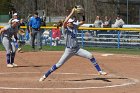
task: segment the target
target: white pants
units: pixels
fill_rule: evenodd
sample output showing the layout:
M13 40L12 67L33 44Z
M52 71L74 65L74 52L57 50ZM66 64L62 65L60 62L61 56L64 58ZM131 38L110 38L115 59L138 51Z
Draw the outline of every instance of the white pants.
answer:
M86 50L80 48L74 49L66 48L64 53L58 62L57 64L56 62L56 67L58 68L64 64L68 59L75 55L89 59L92 59L93 57L91 53Z

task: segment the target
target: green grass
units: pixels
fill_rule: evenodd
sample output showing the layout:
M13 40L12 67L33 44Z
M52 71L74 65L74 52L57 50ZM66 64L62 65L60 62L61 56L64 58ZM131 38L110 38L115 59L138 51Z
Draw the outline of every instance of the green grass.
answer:
M108 53L123 54L127 54L140 55L140 49L138 48L118 48L120 49L116 48L105 48L91 47L85 47L83 48L89 51L94 52ZM64 51L65 47L66 46L43 46L42 50L47 51ZM26 45L22 47L23 51L29 52L33 50L32 49L30 45ZM0 46L0 51L4 51L5 50L3 46L2 45L1 43Z
M84 48L90 51L99 52L105 53L109 53L122 54L129 54L136 55L140 55L140 49L138 48L99 48L95 47L97 48L92 47L94 48Z

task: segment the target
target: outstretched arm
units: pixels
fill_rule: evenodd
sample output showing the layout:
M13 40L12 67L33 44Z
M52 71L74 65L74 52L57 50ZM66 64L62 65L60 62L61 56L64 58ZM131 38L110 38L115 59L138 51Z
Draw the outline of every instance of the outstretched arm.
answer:
M67 22L74 13L75 12L75 8L73 8L71 12L66 18L64 21L63 26L64 27L68 26L67 25Z

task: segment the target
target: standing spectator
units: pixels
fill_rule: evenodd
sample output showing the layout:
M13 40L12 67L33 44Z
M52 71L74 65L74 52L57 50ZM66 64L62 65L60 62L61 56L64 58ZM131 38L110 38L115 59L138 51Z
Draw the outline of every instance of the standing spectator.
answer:
M52 40L53 40L52 44L53 46L57 46L58 44L59 39L60 41L61 35L60 30L57 24L52 25L57 28L52 28Z
M114 24L112 24L113 29L114 28L117 28L122 27L125 23L124 22L119 15L118 15Z
M35 50L35 38L37 35L37 40L36 38L37 42L37 46L40 51L42 49L41 38L41 29L40 31L41 24L41 20L39 16L38 18L38 12L34 12L34 16L30 18L29 24L29 28L31 36L31 43L33 51Z

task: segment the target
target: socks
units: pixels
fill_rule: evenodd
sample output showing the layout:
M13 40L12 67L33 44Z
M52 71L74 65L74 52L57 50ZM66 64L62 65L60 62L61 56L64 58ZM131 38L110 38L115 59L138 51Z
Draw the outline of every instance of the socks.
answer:
M90 59L90 60L94 65L96 69L98 72L102 70L101 69L97 62L96 63L96 59L94 58Z
M96 61L96 60L97 59L93 58L89 60L94 64L94 65L96 69L98 72L101 71L102 71L100 67ZM55 64L53 67L52 65L52 68L47 71L49 72L45 73L45 75L46 79L52 72L54 72L57 68Z
M50 70L49 69L47 73L45 73L45 77L48 77L51 73L57 69L56 65L52 66L52 68Z
M12 63L11 62L11 55L10 54L6 54L7 65L8 64Z
M11 53L11 64L13 64L14 63L15 53Z

